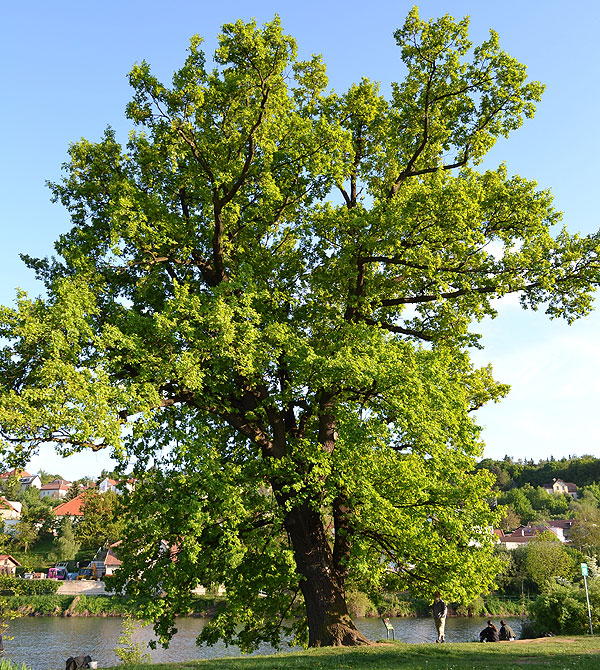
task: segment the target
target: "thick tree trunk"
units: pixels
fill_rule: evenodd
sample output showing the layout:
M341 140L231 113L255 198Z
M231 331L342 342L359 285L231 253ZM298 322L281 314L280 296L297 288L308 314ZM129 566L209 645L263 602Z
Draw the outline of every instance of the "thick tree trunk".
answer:
M329 541L319 514L305 504L291 509L286 518L286 527L292 542L298 571L304 578L301 583L301 589L304 596L309 629L309 647L327 646L347 646L369 644L368 640L358 631L349 615L345 599L344 577L335 567Z

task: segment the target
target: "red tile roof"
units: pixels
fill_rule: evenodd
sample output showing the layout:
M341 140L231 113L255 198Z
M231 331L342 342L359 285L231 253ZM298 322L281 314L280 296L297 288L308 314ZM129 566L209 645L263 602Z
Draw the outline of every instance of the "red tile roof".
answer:
M84 498L83 494L80 495L72 499L57 506L54 510L54 514L57 516L83 516Z
M0 474L0 478L5 479L11 477L29 477L33 476L31 475L27 472L24 470L20 470L14 469L10 471L3 473Z
M121 565L122 565L122 561L117 558L113 552L109 549L106 556L104 561L106 566L112 566L117 567Z
M66 480L55 480L47 484L42 485L41 490L69 490L71 483Z
M521 525L511 533L501 533L496 530L494 531L499 537L501 543L526 543L544 531L550 531L560 539L559 535L563 535L565 530L569 530L575 520L552 520L545 524L529 525ZM559 528L563 533L559 533Z
M0 496L0 507L11 509L19 513L21 512L21 510L17 508L15 508L11 501L7 500L3 495L1 498Z

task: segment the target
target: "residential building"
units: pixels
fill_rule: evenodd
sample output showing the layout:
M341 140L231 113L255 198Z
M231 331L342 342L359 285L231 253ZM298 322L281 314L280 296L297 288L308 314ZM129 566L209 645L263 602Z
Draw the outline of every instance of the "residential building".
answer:
M99 493L104 493L109 490L114 492L118 494L121 494L124 488L130 491L134 488L135 482L136 480L131 478L125 481L126 480L119 481L106 477L98 482L97 486Z
M24 475L19 478L19 482L21 487L21 492L24 492L28 489L33 487L41 490L42 484L40 477L36 474L37 475Z
M22 503L17 501L9 501L3 495L0 499L0 520L2 520L3 526L3 532L11 534L13 533L16 525L21 517L22 507Z
M0 555L0 575L10 575L15 576L16 568L22 566L15 558L10 555Z
M118 485L120 483L116 480L106 477L100 481L97 485L98 490L100 493L104 493L110 490L117 493L119 492Z
M100 548L97 552L93 560L96 565L98 571L106 576L112 576L118 568L122 565L122 561L115 555L114 549L118 547L121 543L120 540L110 545L107 549Z
M21 492L25 492L29 487L34 486L39 489L42 484L39 475L32 475L24 470L13 469L11 471L0 473L0 487L5 488L5 484L10 480L17 480L19 484Z
M105 558L105 575L110 576L114 575L115 571L122 565L122 560L118 559L110 547Z
M84 508L84 493L74 498L59 505L54 509L54 513L57 518L63 518L67 517L74 521L84 516L83 506Z
M0 473L0 482L4 481L11 478L30 477L31 475L27 472L23 470L14 469L8 472Z
M40 489L40 498L49 497L60 499L64 499L71 487L71 482L59 479L46 484L42 485Z
M578 496L578 487L574 483L570 482L566 482L559 478L554 478L551 484L546 484L542 486L548 493L553 494L567 494L576 499Z
M493 530L500 544L504 545L506 549L511 550L515 549L520 546L526 545L538 535L545 531L549 531L553 533L560 542L564 543L568 542L568 531L572 526L575 520L550 520L546 524L530 525L522 525L510 533L505 533L500 529Z

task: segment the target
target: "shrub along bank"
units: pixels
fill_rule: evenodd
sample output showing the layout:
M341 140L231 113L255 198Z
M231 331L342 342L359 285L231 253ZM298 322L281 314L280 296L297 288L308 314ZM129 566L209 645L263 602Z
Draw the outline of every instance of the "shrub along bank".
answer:
M348 593L347 598L350 614L356 618L377 616L400 617L423 617L431 615L431 602L420 598L412 598L405 593L389 594L383 594L376 598L370 598L364 593L355 591ZM508 599L495 596L480 596L468 605L449 604L449 615L465 617L478 616L521 616L526 615L533 601L526 599Z
M16 611L22 616L96 616L100 617L119 616L124 616L133 612L128 598L115 595L111 596L61 595L53 594L31 595L16 594L3 597L3 605L9 610ZM204 617L212 616L223 599L199 596L195 600L193 616Z
M56 594L60 585L59 581L45 579L43 580L33 580L5 575L0 575L0 591L2 594L31 596L32 595L49 595Z
M2 576L0 580L0 591L6 598L7 604L24 615L38 616L120 616L130 613L131 609L127 598L115 595L57 595L60 582L52 580L31 580ZM411 598L406 594L385 594L376 599L371 599L365 593L355 591L348 594L349 611L354 618L385 616L394 617L422 617L431 616L430 603L426 600L418 598ZM450 604L449 611L450 616L524 616L533 603L528 600L513 600L503 599L493 596L477 597L470 605ZM221 597L205 596L196 596L192 616L211 616L225 599Z
M450 615L463 616L530 616L531 620L523 630L523 637L537 637L549 634L585 634L590 630L584 589L571 586L554 585L533 601L511 601L492 596L478 598L467 607L462 606L450 607ZM129 600L121 596L84 595L70 596L53 593L26 593L43 587L30 585L37 583L17 579L18 584L12 590L13 595L2 596L2 603L8 610L17 612L22 616L124 616L133 613ZM348 596L349 608L353 617L386 616L413 617L430 616L430 604L424 599L408 599L405 594L387 595L375 603L361 592L350 592ZM225 600L221 597L196 596L192 616L211 617ZM600 630L600 584L592 583L590 587L590 597L594 630ZM44 585L49 590L53 590L57 582L50 582ZM9 583L2 577L0 586L5 587ZM5 594L9 589L3 588Z

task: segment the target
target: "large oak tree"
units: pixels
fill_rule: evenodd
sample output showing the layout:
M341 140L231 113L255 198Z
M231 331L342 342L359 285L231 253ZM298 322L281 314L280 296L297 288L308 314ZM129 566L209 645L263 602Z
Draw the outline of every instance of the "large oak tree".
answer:
M500 49L496 33L474 50L467 37L468 20L421 21L415 8L395 36L407 71L386 100L375 83L363 79L343 94L331 93L321 59L297 60L295 41L283 33L277 19L261 28L240 22L224 26L212 69L207 68L199 37L192 39L187 59L168 87L157 81L144 61L129 74L134 93L126 114L139 128L123 147L109 128L100 142L81 140L70 147L63 180L50 188L70 214L71 228L57 240L55 259L24 258L46 283L47 298L34 300L20 294L17 308L2 310L0 423L9 462L23 463L40 443L53 442L59 451L109 448L124 462L135 459L139 484L127 500L129 515L121 580L165 638L174 630L173 613L188 610L190 589L197 584L225 584L228 604L200 634L208 643L222 637L251 649L261 638L277 642L282 622L313 645L366 643L350 619L345 600L346 589L410 588L426 596L439 589L447 598L465 600L491 585L489 477L472 469L482 447L472 411L507 392L486 369L473 369L467 351L478 342L471 325L494 311L495 299L518 292L525 307L543 306L550 315L574 319L588 312L598 276L598 239L549 233L559 218L548 192L503 168L481 172L474 169L499 136L507 136L532 114L544 87L527 79L524 67Z

